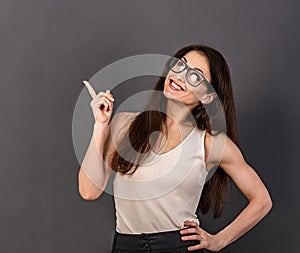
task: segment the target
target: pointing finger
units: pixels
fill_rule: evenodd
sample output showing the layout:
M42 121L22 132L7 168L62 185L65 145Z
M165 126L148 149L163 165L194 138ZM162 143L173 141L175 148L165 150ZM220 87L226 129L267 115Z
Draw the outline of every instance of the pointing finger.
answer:
M87 88L89 93L93 99L96 97L96 93L92 86L91 85L88 81L84 80L83 82Z

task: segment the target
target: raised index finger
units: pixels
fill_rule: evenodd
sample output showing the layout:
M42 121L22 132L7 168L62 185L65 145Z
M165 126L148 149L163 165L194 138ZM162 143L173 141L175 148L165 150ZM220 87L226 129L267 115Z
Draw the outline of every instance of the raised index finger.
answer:
M93 99L96 97L96 93L92 86L91 85L88 81L84 80L83 82L84 84L87 88L89 93Z

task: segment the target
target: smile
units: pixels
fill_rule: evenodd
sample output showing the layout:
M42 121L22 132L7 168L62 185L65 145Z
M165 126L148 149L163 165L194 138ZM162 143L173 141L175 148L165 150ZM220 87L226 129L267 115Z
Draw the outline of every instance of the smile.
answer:
M185 87L182 86L177 83L172 79L170 79L169 87L173 90L176 91L186 91Z

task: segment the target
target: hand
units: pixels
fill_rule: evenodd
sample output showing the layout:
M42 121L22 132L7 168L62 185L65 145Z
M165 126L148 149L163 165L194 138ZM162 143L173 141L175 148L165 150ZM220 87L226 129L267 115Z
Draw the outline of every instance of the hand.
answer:
M100 124L107 125L109 121L112 114L113 107L113 103L114 99L112 95L109 90L106 90L106 92L99 92L90 103L91 108L92 108L95 120L95 124Z
M198 240L199 244L193 246L189 246L187 250L192 251L202 249L206 249L212 251L212 252L216 252L222 249L219 240L216 235L212 235L208 233L201 228L200 228L196 222L186 221L184 223L185 226L190 226L189 228L183 229L179 233L184 236L182 238L183 241L190 240ZM185 235L188 234L190 235Z
M109 90L106 90L106 92L100 92L97 94L88 81L84 81L84 83L88 89L88 90L90 94L93 99L90 103L90 105L92 109L95 120L95 124L99 124L104 126L107 125L110 119L112 113L113 107L113 103L114 99L112 95Z

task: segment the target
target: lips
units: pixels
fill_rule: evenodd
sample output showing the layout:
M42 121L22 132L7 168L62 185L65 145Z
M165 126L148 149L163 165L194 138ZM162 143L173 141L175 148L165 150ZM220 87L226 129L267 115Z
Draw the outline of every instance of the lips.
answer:
M179 84L172 79L170 79L169 87L173 90L176 91L185 91L185 87Z

